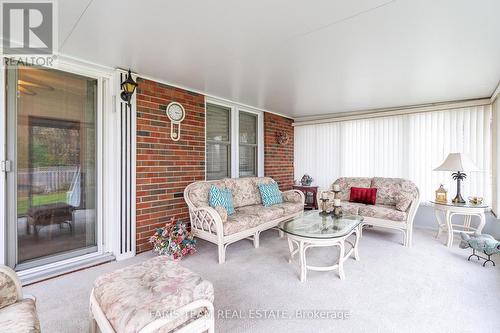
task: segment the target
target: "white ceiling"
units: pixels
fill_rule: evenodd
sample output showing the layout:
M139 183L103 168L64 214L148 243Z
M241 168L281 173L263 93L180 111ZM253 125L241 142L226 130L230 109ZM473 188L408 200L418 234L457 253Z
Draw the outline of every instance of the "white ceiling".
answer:
M60 53L92 62L113 67L131 68L140 74L216 96L294 117L486 97L491 96L500 78L500 0L343 0L312 0L306 1L274 0L153 0L143 1L121 0L89 0L59 1Z

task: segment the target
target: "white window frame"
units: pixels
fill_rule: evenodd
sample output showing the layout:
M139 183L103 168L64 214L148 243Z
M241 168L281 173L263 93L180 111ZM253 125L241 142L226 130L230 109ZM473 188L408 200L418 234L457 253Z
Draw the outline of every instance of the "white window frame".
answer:
M105 192L115 192L108 190L116 187L114 177L104 177L115 167L110 163L118 158L109 155L111 143L109 139L113 134L106 128L112 128L113 117L112 113L113 103L114 69L82 62L69 58L59 57L58 61L52 66L46 68L53 69L97 79L97 103L96 154L98 158L96 165L97 178L96 203L96 235L97 251L92 253L66 259L23 270L18 273L23 283L30 283L82 267L91 265L99 262L108 261L114 258L111 252L113 246L111 238L116 227L111 223L103 224L104 220L110 221L109 217L115 215ZM7 184L3 173L1 173L0 182L0 243L7 244L8 236L6 231L7 223L6 213L8 209L6 199ZM0 132L5 133L6 127L6 99L5 56L2 55L0 69L0 109L4 116L0 118ZM0 160L5 160L7 156L6 146L8 138L3 134L0 138ZM0 246L0 264L7 264L8 260L6 250L8 246Z
M264 112L236 103L217 99L210 97L205 97L205 110L207 110L207 104L210 104L230 109L231 123L230 133L231 137L230 178L239 178L239 113L244 112L257 115L257 164L257 177L264 177ZM208 124L207 121L207 112L205 112L205 140L206 138ZM205 178L207 174L207 156L205 156Z

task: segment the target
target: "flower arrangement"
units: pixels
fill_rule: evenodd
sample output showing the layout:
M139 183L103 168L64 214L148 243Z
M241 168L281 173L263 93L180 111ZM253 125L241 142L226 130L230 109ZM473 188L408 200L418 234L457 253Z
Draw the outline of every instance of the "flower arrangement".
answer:
M187 229L186 224L179 220L175 221L173 217L163 228L158 228L155 233L150 239L150 241L153 245L153 251L159 255L165 255L171 259L175 260L179 260L186 255L193 254L196 252L195 246L196 242L193 237L193 236Z

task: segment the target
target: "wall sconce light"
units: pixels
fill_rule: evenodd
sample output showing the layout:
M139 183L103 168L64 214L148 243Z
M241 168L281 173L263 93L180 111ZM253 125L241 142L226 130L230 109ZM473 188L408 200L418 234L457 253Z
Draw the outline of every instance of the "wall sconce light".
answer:
M131 100L136 88L139 85L133 80L132 76L131 71L129 68L125 81L121 82L121 87L122 91L120 95L123 101L127 102L128 105L131 106Z

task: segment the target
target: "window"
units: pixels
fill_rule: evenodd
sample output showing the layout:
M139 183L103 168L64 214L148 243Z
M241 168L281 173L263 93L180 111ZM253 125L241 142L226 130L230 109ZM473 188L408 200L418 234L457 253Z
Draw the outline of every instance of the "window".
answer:
M210 180L219 179L231 176L231 109L229 108L211 104L207 104L207 128L206 132L207 138L206 148L207 168L207 179Z
M463 184L463 192L472 195L483 196L490 205L492 200L491 141L491 107L486 105L456 109L400 115L385 117L300 126L295 127L295 176L299 177L306 173L314 177L319 186L326 188L337 178L343 176L363 176L400 177L409 179L415 182L419 188L422 202L434 198L434 192L440 184L444 184L454 194L456 185L451 178L451 173L433 171L446 157L451 152L462 152L468 154L482 172L467 173L467 179Z
M257 166L258 152L257 135L258 119L257 115L245 112L240 112L239 115L239 176L242 177L257 176Z
M206 176L207 180L212 180L233 177L242 177L263 176L263 117L262 112L240 107L239 105L211 100L207 104L206 108L207 112L206 117Z

